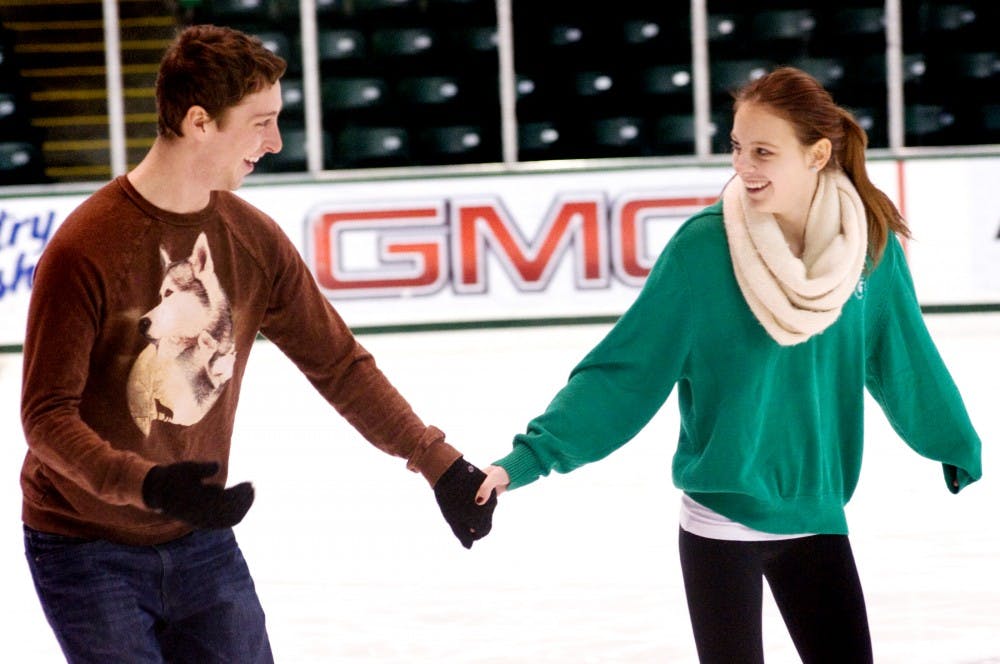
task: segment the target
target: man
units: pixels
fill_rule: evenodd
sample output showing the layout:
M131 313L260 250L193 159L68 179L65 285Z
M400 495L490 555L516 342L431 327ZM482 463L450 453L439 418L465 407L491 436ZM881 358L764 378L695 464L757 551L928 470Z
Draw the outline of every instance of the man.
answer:
M367 440L387 453L402 457L432 485L443 514L464 547L489 533L494 503L479 509L472 500L483 475L444 440L443 432L419 420L319 291L297 251L273 220L232 194L261 157L282 149L278 123L284 62L251 37L227 28L196 26L183 31L164 56L156 86L159 121L158 138L138 167L103 187L72 213L54 236L36 269L25 344L22 418L29 449L21 475L27 558L42 605L68 660L75 662L272 662L260 601L232 530L250 508L254 494L249 482L225 489L234 416L248 355L259 332L280 347L317 389Z

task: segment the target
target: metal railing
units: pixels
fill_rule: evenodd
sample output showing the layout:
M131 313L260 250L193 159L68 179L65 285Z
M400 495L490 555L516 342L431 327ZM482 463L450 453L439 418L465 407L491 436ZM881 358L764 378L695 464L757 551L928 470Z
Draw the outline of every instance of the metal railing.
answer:
M306 172L256 175L254 180L267 182L436 177L449 174L487 174L603 168L608 169L656 166L678 166L725 163L729 156L711 153L711 105L707 0L690 0L692 89L695 129L694 153L690 155L537 161L521 161L518 157L512 0L496 0L501 122L501 160L497 163L341 169L324 169L322 138L321 72L319 66L316 0L299 0L307 165ZM885 0L888 147L871 149L874 158L898 158L967 155L1000 155L1000 145L975 145L940 147L909 147L905 145L905 121L901 0ZM112 175L122 174L127 170L123 86L117 0L102 0L106 51L109 153ZM90 189L94 185L85 183L0 187L0 196Z

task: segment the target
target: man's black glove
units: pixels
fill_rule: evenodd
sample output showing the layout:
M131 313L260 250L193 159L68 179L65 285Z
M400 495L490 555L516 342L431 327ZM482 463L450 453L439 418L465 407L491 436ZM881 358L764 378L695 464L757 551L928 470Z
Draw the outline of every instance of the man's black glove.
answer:
M475 498L477 491L486 477L485 473L460 457L447 469L434 486L435 496L444 517L459 540L465 548L470 549L475 540L483 538L490 532L492 525L492 514L497 504L496 492L492 493L489 500L484 505L476 505Z
M254 501L254 489L248 481L227 489L220 485L205 483L204 480L216 474L219 469L219 463L186 461L171 464L154 466L146 475L142 488L142 496L147 506L169 517L183 521L197 528L228 528L240 523Z

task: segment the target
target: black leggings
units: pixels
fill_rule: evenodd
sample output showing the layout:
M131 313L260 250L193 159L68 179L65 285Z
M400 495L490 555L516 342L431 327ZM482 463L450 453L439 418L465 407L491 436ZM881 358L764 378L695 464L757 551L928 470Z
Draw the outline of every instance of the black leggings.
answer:
M780 541L746 542L707 539L680 530L679 549L689 611L701 664L759 664L764 662L762 635L762 578L766 578L797 650L804 663L870 664L873 656L864 598L850 545L846 536L822 535Z

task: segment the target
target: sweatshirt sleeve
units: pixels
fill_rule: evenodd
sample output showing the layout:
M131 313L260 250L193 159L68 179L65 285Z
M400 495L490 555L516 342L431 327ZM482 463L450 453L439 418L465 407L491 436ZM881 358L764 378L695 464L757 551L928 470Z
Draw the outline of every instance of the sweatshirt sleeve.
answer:
M923 456L942 463L948 489L954 492L981 478L981 442L971 422L960 394L927 329L920 310L906 259L898 240L891 236L881 263L871 277L873 296L869 302L879 308L866 316L867 334L867 388L881 407L894 429L912 449ZM958 487L951 485L957 479Z
M678 252L669 244L656 263L639 296L601 342L589 352L572 371L566 385L559 391L543 413L528 424L526 432L515 437L512 452L495 463L508 471L511 489L526 485L554 470L562 474L603 458L629 441L651 420L667 398L681 374L690 344L691 308L686 271Z
M58 233L45 251L35 270L24 349L21 414L24 431L30 451L53 475L65 478L87 493L113 505L142 507L141 486L146 473L154 464L136 453L116 448L102 437L82 419L80 409L90 372L101 368L92 366L92 352L100 325L101 312L107 306L106 289L101 286L105 275L81 252L59 238Z
M445 434L435 427L425 425L378 367L372 355L360 344L346 324L320 291L307 267L292 244L281 235L278 242L278 252L269 305L260 331L284 352L322 395L367 441L386 453L406 459L408 468L423 475L432 486L452 463L459 458L460 453L445 441Z

